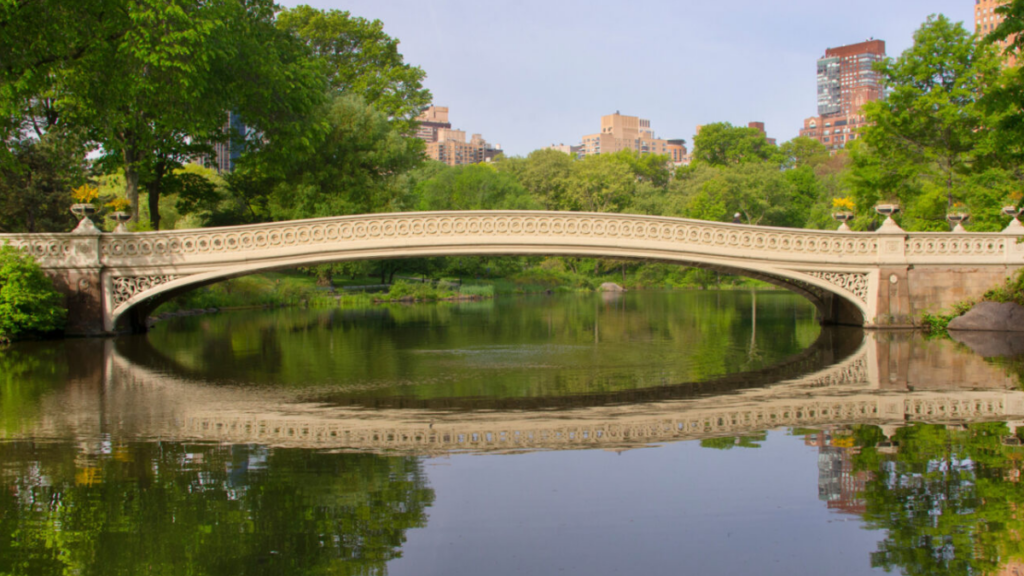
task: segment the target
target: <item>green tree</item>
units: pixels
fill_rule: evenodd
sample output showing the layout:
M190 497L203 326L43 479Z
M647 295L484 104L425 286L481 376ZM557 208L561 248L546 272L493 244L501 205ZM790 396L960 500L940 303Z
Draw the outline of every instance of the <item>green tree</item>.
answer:
M149 189L152 222L159 226L159 201L163 178L201 151L209 151L209 143L226 138L223 129L229 109L240 113L254 129L253 143L265 143L291 131L298 117L311 112L323 96L324 78L299 42L274 24L274 4L268 0L225 0L214 2L195 0L86 0L79 11L57 8L58 22L80 15L82 24L69 24L67 41L55 41L50 27L22 30L16 36L28 45L42 43L46 55L26 59L8 74L7 90L0 94L11 124L25 118L46 120L36 131L45 134L62 125L87 131L89 139L104 150L103 166L122 169L134 220L138 219L140 189ZM55 2L18 2L10 21L21 23L48 18ZM99 20L98 33L78 29Z
M523 186L510 174L496 170L493 166L484 163L447 168L417 186L418 203L417 208L421 210L476 210L499 209L530 209L539 207Z
M85 153L82 144L74 139L62 137L60 130L42 134L40 138L28 137L9 143L7 149L10 154L10 162L0 162L0 231L9 233L16 232L67 232L74 227L75 221L68 209L72 202L69 191L84 181L86 177Z
M1024 0L1012 0L996 8L996 12L1003 18L997 27L985 38L986 42L1008 41L1005 51L1005 57L1017 57L1016 67L1007 67L1004 71L1001 83L983 95L982 102L988 112L995 116L993 151L998 159L999 168L1005 171L1017 192L1012 199L1012 203L1019 203L1024 189Z
M678 195L682 215L687 217L725 221L735 213L739 212L745 224L800 227L807 221L809 208L813 201L816 190L813 184L802 181L801 176L806 181L807 173L792 170L784 172L773 162L748 163L730 167L717 167L701 163L685 173L672 184L674 195Z
M330 90L337 94L352 94L357 95L396 122L399 130L405 132L409 130L422 107L430 103L432 94L421 85L426 73L422 69L405 63L402 55L398 50L399 41L384 34L382 21L352 17L349 12L336 10L322 11L304 5L282 11L277 18L277 26L300 38L325 68Z
M518 180L545 209L552 210L558 210L568 203L567 188L574 161L572 157L566 153L550 149L542 149L531 152L525 159L520 170L510 170L511 166L517 160L505 159L499 162L499 170L517 173Z
M813 169L827 162L830 157L829 151L821 142L804 136L800 136L784 143L780 146L779 151L785 162L788 166L797 168L806 166Z
M621 212L629 205L637 185L637 180L629 165L614 155L592 155L573 163L569 178L566 184L566 201L562 208L592 212Z
M4 461L20 471L5 478L0 504L6 512L0 519L1 572L38 574L71 573L86 575L113 574L327 574L360 575L385 573L387 561L398 557L408 529L426 526L426 510L435 498L416 459L362 454L330 454L306 450L269 449L261 446L188 446L177 443L118 443L110 454L85 455L66 443L43 447L25 442L9 442L0 448ZM32 505L35 497L61 504L52 506ZM19 499L16 494L32 494L33 498ZM35 466L40 475L28 473Z
M1022 557L1024 550L1017 535L1024 527L1016 511L1024 496L1021 484L1012 480L1019 478L1022 454L1019 446L1006 446L1002 440L1010 435L1005 423L994 422L969 425L967 430L951 430L944 426L918 424L899 430L893 440L899 451L895 454L880 454L874 444L878 437L864 445L855 460L856 468L870 470L873 474L864 491L866 506L865 519L872 528L886 530L886 536L871 559L871 565L889 570L898 569L906 574L994 574L1000 565ZM859 445L866 439L864 434L857 434Z
M66 316L63 296L55 290L50 279L46 277L33 258L14 248L5 245L0 247L0 340L14 339L32 333L45 333L60 330L64 327Z
M998 57L992 46L979 42L960 25L940 15L930 17L914 35L914 45L897 58L882 61L877 68L889 93L886 99L865 104L864 111L869 123L863 130L865 148L858 148L854 155L855 185L859 206L869 208L878 199L898 199L905 209L904 225L914 229L944 229L946 209L957 202L965 202L977 216L986 208L973 205L964 182L971 172L984 169L992 159L986 151L991 149L992 121L978 99L996 86L1000 75Z
M693 160L695 164L705 164L713 166L726 166L752 162L768 161L781 163L782 158L777 147L768 142L764 134L755 128L743 127L736 127L727 122L704 125L694 139Z
M379 212L399 209L401 198L397 177L420 164L423 158L423 143L398 131L386 115L368 104L356 95L337 96L324 112L323 121L309 133L311 144L309 153L295 155L287 166L261 164L258 157L250 164L243 163L240 171L254 173L253 178L270 177L276 182L264 188L271 191L266 201L269 219L282 220Z

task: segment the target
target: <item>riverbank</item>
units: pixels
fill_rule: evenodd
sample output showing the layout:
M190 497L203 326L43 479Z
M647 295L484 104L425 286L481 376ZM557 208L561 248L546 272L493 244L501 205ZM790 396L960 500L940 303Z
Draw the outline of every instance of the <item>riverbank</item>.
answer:
M154 311L151 318L155 320L214 313L229 310L297 306L320 307L360 307L400 302L468 301L492 298L496 296L595 291L605 282L617 283L627 290L702 290L706 289L721 290L775 289L771 285L751 279L720 276L710 271L655 264L642 267L633 273L624 275L614 268L599 275L568 270L561 266L542 264L506 278L478 278L474 279L410 277L399 278L392 284L380 284L377 277L334 277L331 286L318 286L314 276L297 270L257 274L233 279L186 293L163 304Z

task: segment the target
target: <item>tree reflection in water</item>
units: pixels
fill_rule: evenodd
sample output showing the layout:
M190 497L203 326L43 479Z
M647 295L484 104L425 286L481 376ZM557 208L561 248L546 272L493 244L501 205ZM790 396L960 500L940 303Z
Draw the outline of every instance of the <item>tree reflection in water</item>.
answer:
M899 429L890 443L875 426L854 426L853 435L860 452L852 457L855 470L869 472L863 495L864 517L869 527L888 531L871 560L872 566L911 574L996 574L1024 558L1024 510L1017 509L1024 500L1024 488L1020 481L1024 447L1006 424L989 422L950 427L941 425L919 424Z
M435 496L427 484L419 461L414 458L277 449L245 445L225 446L154 442L112 446L100 441L83 450L66 443L13 442L0 444L3 489L0 496L0 574L323 574L384 574L385 563L399 554L407 529L426 525L426 511Z

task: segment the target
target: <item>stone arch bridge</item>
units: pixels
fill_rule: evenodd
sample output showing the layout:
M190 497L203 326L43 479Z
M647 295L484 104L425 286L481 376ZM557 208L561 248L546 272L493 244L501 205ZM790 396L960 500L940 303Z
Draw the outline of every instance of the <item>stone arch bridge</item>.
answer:
M36 258L69 300L69 335L109 334L126 329L144 332L148 313L169 297L223 280L270 270L351 260L438 256L495 255L536 255L598 257L666 262L706 268L763 280L803 295L817 307L822 323L872 327L911 326L922 311L935 311L967 298L978 296L1024 265L1024 246L1013 233L908 233L889 223L873 234L764 227L640 215L529 211L466 211L373 214L230 227L121 234L81 231L73 233L0 235L0 241L26 250Z

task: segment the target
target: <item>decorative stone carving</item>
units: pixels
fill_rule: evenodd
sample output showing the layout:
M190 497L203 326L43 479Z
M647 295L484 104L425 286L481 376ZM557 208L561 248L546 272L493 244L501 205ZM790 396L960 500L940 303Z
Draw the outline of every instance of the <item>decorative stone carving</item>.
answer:
M868 383L870 377L868 371L867 358L863 355L853 361L837 366L833 369L811 379L804 379L808 387L815 388L832 387L856 384Z
M811 276L818 278L836 286L853 294L859 298L862 302L867 302L868 294L868 275L865 273L849 273L835 272L811 271L806 273Z
M152 288L172 281L178 278L178 276L172 275L163 275L159 276L119 277L113 278L114 293L113 297L114 303L114 307L116 308L136 295Z
M979 238L971 238L958 234L956 238L948 235L936 236L927 236L923 238L914 238L906 241L906 252L907 256L920 255L994 255L1004 254L1006 248L1005 239L987 237Z
M465 237L526 236L560 238L584 237L589 238L627 239L739 250L745 253L800 253L838 255L871 255L877 251L877 239L824 232L750 227L699 221L615 214L564 213L510 213L501 214L434 214L412 213L340 217L336 218L264 224L217 231L172 231L103 237L103 255L116 257L163 256L241 252L325 244L423 237Z
M34 257L37 262L44 266L58 266L66 260L71 251L71 243L66 239L62 239L47 235L20 235L19 238L7 240L8 245L20 249ZM0 245L4 244L4 239L0 237Z

